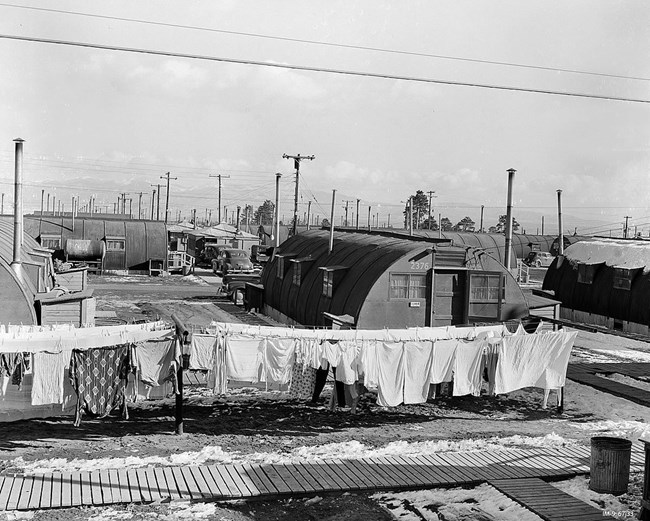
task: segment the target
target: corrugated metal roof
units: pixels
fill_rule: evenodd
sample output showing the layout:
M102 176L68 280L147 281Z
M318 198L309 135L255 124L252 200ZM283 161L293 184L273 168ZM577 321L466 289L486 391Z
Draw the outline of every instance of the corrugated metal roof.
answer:
M313 260L304 273L300 286L294 284L290 273L282 279L276 276L278 259L274 258L267 265L262 275L262 281L265 287L265 300L269 305L302 324L318 325L323 323L322 312L357 317L369 291L382 274L393 264L406 255L424 251L431 245L426 242L407 240L401 237L384 237L370 234L335 232L333 250L329 253L329 232L325 230L313 230L293 236L280 246L280 253L289 252L297 258L310 256ZM337 268L346 267L332 299L323 296L323 277L321 268ZM456 259L464 259L465 249L449 246L438 246L441 250L457 252Z
M650 271L650 241L637 240L597 239L590 239L575 243L566 248L564 252L564 256L571 260L588 264L595 264L604 263L609 266L616 267L624 267L629 269L638 268L645 268L645 271Z

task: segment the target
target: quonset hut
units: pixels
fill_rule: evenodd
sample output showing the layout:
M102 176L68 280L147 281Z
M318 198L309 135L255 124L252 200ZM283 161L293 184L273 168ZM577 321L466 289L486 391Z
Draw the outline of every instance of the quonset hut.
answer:
M554 297L561 302L560 317L572 321L605 326L609 328L648 335L650 330L650 241L605 239L593 239L575 243L565 249L564 255L556 258L547 271L543 284L543 290L554 291Z
M0 292L2 296L2 306L0 306L0 324L15 324L34 325L39 324L37 310L35 306L35 297L51 290L54 285L54 273L51 258L51 251L44 249L32 238L24 235L20 252L20 277L11 266L14 254L13 246L14 242L14 236L13 221L3 217L0 221Z
M528 315L528 309L524 295L513 277L500 262L488 254L470 247L452 246L449 242L348 232L334 232L333 250L329 252L329 232L325 230L311 230L297 235L284 242L262 273L264 312L284 324L365 329L397 328L423 326L438 326L519 319Z
M98 257L102 262L101 267L102 271L117 272L149 273L152 261L158 265L166 265L168 252L168 240L165 222L131 219L126 219L121 215L111 219L108 215L74 218L69 214L62 216L49 216L29 215L25 216L25 233L39 241L42 246L55 250L55 257L63 259L73 255L75 260L97 262Z

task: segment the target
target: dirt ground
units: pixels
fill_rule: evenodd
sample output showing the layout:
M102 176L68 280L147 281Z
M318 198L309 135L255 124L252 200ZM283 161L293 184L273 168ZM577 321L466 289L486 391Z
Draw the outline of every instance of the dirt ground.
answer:
M372 394L362 397L359 414L353 416L346 410L330 411L324 404L316 407L288 399L264 400L256 393L243 390L224 397L210 396L200 387L188 387L184 412L184 435L174 435L174 399L143 401L129 405L130 420L123 420L117 417L98 420L87 418L75 429L71 417L21 421L2 425L0 444L0 473L12 472L11 460L18 457L28 461L57 458L85 458L166 456L189 451L200 451L204 446L219 445L224 451L244 453L265 452L285 453L297 447L355 440L370 447L378 447L400 440L407 442L444 440L483 439L513 436L543 436L552 432L589 444L589 433L578 434L561 419L577 422L591 420L589 411L576 410L569 399L564 414L560 415L554 407L541 409L542 391L526 390L499 397L443 397L429 403L388 408L378 407ZM210 293L216 286L178 277L160 278L161 286L140 287L131 279L93 278L98 311L115 311L114 320L163 318L169 320L173 312L196 326L227 318L216 306ZM225 505L213 519L274 519L373 520L393 519L390 513L363 494L349 494L344 496L328 496L310 504L299 500L256 502ZM91 518L89 509L64 509L39 513L35 519L54 519L65 521ZM135 517L170 508L164 505L132 506L126 507Z

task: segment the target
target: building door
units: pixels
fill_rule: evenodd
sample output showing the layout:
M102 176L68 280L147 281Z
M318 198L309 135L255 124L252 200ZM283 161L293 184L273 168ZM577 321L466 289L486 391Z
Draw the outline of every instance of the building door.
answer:
M434 273L433 310L431 325L432 327L462 324L466 323L466 278L467 270L444 270L436 269Z

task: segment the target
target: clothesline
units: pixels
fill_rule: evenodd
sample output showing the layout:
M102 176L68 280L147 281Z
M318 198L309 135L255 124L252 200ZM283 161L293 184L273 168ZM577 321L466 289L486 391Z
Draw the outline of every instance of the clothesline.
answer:
M76 349L81 350L105 347L116 345L141 342L174 334L174 329L162 321L148 323L82 328L75 328L68 330L58 330L23 332L19 331L0 333L0 353L27 353L46 352L55 353L64 350Z
M421 328L402 330L331 330L326 332L238 324L212 323L212 334L193 335L189 351L189 368L210 371L209 383L215 393L226 393L228 380L259 382L290 385L296 376L330 367L336 368L336 380L350 386L363 379L364 386L378 389L378 404L392 406L402 403L422 403L428 399L430 385L454 381L454 395L480 395L484 371L487 371L491 392L503 394L526 387L539 387L547 390L563 388L565 382L567 365L577 332L542 332L528 334L522 326L513 334L500 325L471 328Z

